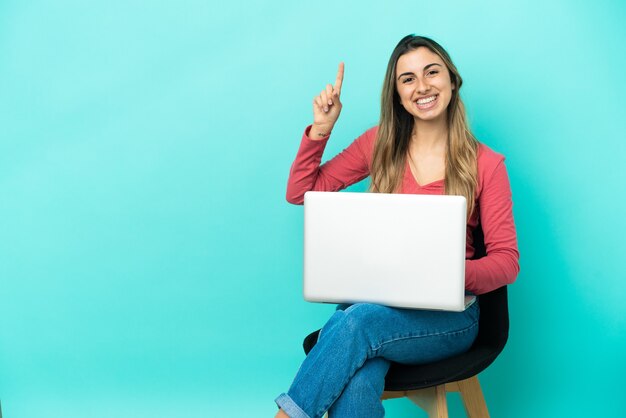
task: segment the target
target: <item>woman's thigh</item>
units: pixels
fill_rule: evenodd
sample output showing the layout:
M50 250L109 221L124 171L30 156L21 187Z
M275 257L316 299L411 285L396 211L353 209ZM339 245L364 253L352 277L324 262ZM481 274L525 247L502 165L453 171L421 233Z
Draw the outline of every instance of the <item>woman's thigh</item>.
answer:
M408 364L416 364L432 362L456 355L468 350L477 336L479 312L478 302L462 312L454 312L402 309L367 303L359 303L347 307L343 306L345 314L345 325L351 327L358 333L364 336L369 346L370 353L369 357L383 357L391 361Z

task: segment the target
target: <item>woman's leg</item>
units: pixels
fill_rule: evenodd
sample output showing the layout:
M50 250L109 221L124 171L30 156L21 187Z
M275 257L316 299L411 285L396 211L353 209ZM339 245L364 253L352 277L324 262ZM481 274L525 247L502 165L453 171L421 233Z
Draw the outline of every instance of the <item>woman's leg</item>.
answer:
M319 418L335 403L358 370L370 359L381 357L391 361L406 363L427 363L455 355L467 350L476 337L478 325L478 305L474 305L464 312L423 311L392 308L379 305L363 303L350 306L344 311L337 311L323 328L318 342L304 361L287 394L280 395L275 401L291 418ZM354 403L349 398L350 391L347 399L341 402Z
M381 397L384 390L384 379L391 362L381 357L377 357L367 360L364 364L354 375L350 380L337 400L333 403L328 412L330 418L380 418L384 417L384 409L382 405Z
M366 360L364 365L360 368L350 380L340 396L332 405L328 411L330 418L377 418L384 417L384 409L382 405L381 397L384 389L384 379L389 367L390 362L380 357ZM290 418L282 409L275 418Z

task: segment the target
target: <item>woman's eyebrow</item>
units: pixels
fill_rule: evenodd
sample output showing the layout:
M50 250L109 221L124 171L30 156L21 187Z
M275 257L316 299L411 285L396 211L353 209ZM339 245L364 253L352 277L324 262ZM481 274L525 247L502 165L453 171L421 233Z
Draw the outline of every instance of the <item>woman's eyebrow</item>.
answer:
M441 66L441 64L437 63L430 63L423 68L423 71L425 71L431 67L434 66ZM396 78L399 79L406 75L414 75L414 73L412 72L405 72L401 74Z
M414 73L410 72L406 72L401 74L396 78L399 79L404 76L409 75L414 75Z
M433 66L438 65L436 66L441 66L440 64L436 63L432 63L427 65L423 68L424 71L428 69Z

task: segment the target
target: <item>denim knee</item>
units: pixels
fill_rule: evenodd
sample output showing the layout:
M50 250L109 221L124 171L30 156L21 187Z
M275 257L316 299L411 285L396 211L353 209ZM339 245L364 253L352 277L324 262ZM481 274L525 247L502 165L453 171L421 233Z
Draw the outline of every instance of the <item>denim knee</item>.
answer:
M372 326L376 320L376 318L381 316L381 312L389 308L379 305L368 303L358 303L349 306L344 310L337 310L331 317L321 330L318 337L318 341L324 340L332 335L335 344L335 349L351 352L355 354L359 353L363 354L367 358L371 357L373 342L370 335Z
M361 331L370 326L384 315L384 313L388 312L391 308L381 305L369 303L358 303L350 306L344 311L346 315L345 320L345 325L351 328L355 332Z

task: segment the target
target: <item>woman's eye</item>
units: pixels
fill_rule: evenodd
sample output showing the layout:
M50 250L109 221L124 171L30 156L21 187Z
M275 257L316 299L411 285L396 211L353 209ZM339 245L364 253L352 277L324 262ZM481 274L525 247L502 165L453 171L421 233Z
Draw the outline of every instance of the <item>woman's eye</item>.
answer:
M413 81L413 78L412 77L408 77L404 79L403 82L403 83L407 83Z
M427 75L435 75L439 73L439 71L437 70L433 70L429 72L428 71Z

